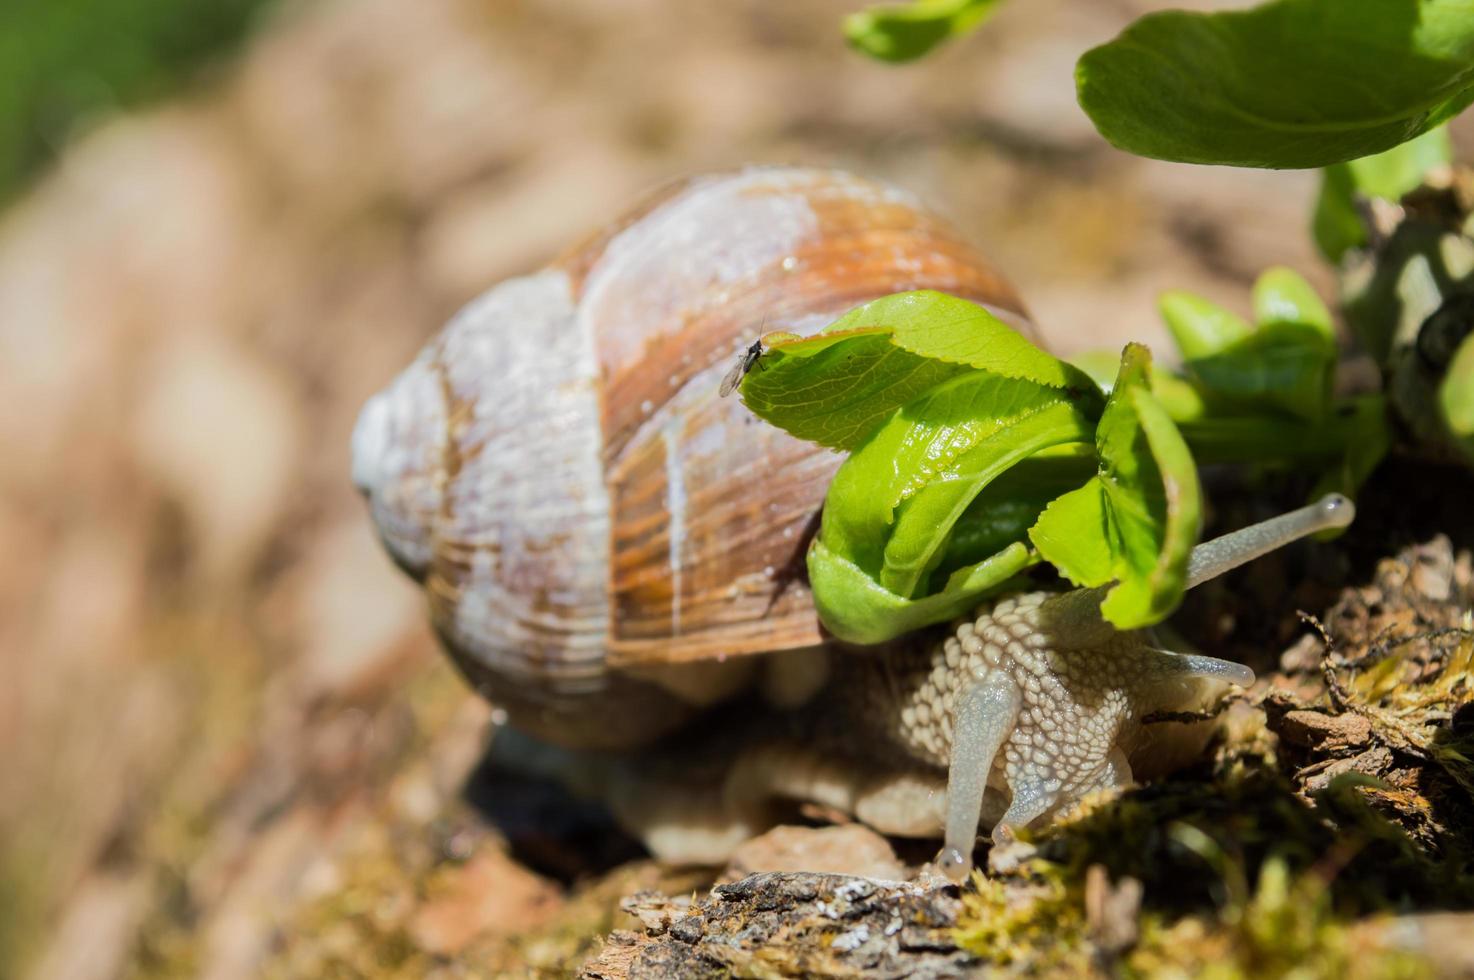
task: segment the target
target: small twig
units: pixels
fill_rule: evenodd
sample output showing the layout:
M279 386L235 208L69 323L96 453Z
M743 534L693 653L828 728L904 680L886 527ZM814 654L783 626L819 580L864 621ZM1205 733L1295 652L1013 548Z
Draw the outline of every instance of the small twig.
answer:
M1221 698L1212 709L1201 711L1159 711L1146 714L1141 720L1142 725L1175 722L1187 724L1214 720L1232 704L1246 699L1242 693L1234 693Z
M1302 611L1297 613L1300 619L1319 633L1325 646L1325 651L1321 663L1322 671L1333 707L1337 713L1351 712L1367 718L1372 724L1372 734L1388 747L1424 761L1432 761L1424 735L1411 729L1407 724L1387 711L1371 705L1354 703L1336 671L1334 660L1334 643L1323 625L1314 617Z
M1316 617L1306 612L1297 610L1297 615L1301 622L1311 627L1321 638L1323 645L1323 652L1320 663L1323 678L1327 686L1330 698L1337 713L1342 713L1351 709L1350 698L1336 672L1336 666L1334 662L1335 644L1326 628Z

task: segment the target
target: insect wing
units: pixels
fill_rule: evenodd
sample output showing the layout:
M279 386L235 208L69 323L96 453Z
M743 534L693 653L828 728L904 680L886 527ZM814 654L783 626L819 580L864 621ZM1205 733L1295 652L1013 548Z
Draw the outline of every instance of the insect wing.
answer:
M724 398L730 395L737 387L745 375L747 368L747 358L745 353L739 355L736 362L722 380L719 390L719 396Z

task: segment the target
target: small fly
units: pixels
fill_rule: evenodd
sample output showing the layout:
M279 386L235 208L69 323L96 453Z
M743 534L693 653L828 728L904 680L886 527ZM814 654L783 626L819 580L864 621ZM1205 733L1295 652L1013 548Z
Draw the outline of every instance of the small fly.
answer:
M719 396L724 398L730 395L737 387L749 371L754 367L765 352L761 338L752 343L747 349L739 354L737 361L723 379L719 389Z

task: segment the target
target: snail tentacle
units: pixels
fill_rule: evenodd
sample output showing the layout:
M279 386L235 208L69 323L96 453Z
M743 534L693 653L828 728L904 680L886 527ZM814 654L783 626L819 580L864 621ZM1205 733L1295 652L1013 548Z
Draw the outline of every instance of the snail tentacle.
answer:
M1324 496L1312 504L1204 542L1193 549L1188 565L1187 588L1192 588L1250 561L1301 538L1327 530L1347 527L1355 518L1355 506L1351 500L1340 494L1332 493Z
M981 678L964 692L957 706L947 786L947 803L944 845L936 862L951 879L960 881L971 868L971 853L976 840L986 787L999 751L1014 729L1023 698L1016 685L1006 674L991 672Z
M1182 653L1147 646L1146 651L1159 656L1153 662L1154 668L1161 674L1172 677L1186 679L1190 678L1222 681L1246 689L1254 684L1256 676L1253 670L1244 664L1203 655Z
M1025 827L1054 807L1059 798L1058 789L1052 789L1049 780L1037 772L1029 772L1016 777L1011 787L1013 794L1009 808L1002 819L994 826L991 837L995 845L1002 845L1013 839L1017 829Z

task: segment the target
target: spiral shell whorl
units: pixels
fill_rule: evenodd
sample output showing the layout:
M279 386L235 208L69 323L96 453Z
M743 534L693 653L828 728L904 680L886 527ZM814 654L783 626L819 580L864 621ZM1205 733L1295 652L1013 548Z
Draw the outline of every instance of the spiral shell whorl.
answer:
M422 580L434 557L433 524L442 506L443 472L447 426L443 388L433 360L433 348L426 351L387 388L371 398L362 409L352 435L352 475L354 483L370 502L373 520L388 551L400 567L417 580Z
M536 671L539 680L573 694L601 687L608 620L609 503L604 484L598 394L591 333L576 315L567 276L555 270L507 281L482 297L451 321L435 353L450 410L443 504L435 523L436 554L427 585L438 624L451 643L485 665L512 673Z
M507 709L520 726L559 743L596 746L635 743L685 717L688 710L659 688L609 674L605 669L608 623L609 504L604 485L597 376L590 329L577 318L566 273L551 270L501 283L460 312L404 373L365 406L354 433L354 479L370 500L376 525L397 562L425 583L435 626L456 663L479 690Z

